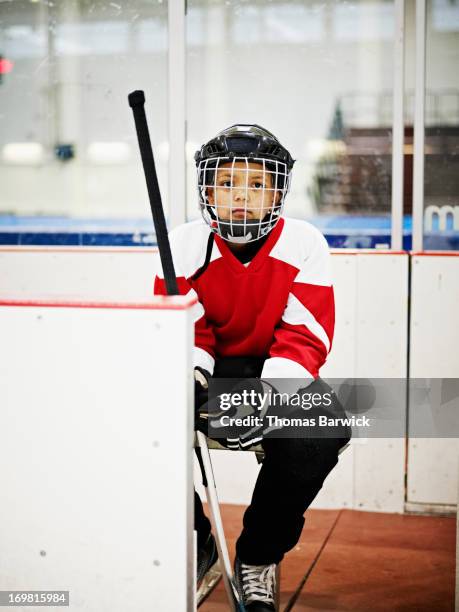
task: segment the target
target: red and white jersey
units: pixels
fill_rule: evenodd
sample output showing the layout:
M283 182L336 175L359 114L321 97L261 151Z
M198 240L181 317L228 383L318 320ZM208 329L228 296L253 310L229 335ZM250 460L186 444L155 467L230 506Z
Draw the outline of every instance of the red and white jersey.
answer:
M267 356L261 378L316 378L331 348L334 328L334 299L330 268L330 256L327 243L320 231L306 221L281 218L259 251L248 264L241 263L232 253L223 239L216 234L209 263L206 269L195 281L192 277L204 263L210 230L204 221L200 220L177 227L169 235L180 294L195 292L199 301L195 332L195 364L213 372L215 358L238 356ZM161 295L167 294L158 255L154 292Z

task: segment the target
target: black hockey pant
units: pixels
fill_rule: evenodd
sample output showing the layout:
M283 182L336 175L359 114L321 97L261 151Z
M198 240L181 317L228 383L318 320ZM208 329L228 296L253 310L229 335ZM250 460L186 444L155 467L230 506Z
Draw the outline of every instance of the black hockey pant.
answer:
M327 476L338 462L338 450L350 440L334 438L296 438L292 439L268 438L262 442L265 455L256 483L251 502L244 515L242 532L236 544L237 555L242 562L255 565L279 563L285 554L295 546L299 539L304 525L304 514L320 490ZM216 363L214 376L222 378L260 376L263 360L240 359L221 360ZM210 523L204 513L200 498L195 491L195 528L198 533L198 545L202 545L210 531Z

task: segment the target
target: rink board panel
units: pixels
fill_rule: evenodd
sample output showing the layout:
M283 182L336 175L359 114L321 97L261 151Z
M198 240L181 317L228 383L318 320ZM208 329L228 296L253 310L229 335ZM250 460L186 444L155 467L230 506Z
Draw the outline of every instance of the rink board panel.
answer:
M45 248L32 249L24 248L8 249L0 247L0 299L13 296L25 299L50 298L74 298L123 300L132 301L148 299L153 295L153 284L157 249L127 249L77 248L73 249Z
M412 258L412 272L411 343L410 376L414 378L459 378L459 256L452 254L430 254L426 253ZM457 504L457 495L459 444L456 438L420 438L409 440L408 455L408 480L407 497L409 502L420 504ZM457 408L459 417L459 399Z
M408 255L403 253L396 254L372 252L356 252L348 255L344 251L332 257L336 305L336 328L332 351L320 374L326 378L404 378L406 374ZM329 476L312 506L316 508L328 508L347 507L370 511L402 512L404 501L404 474L405 440L401 438L383 439L353 439L350 447L340 455L338 465ZM400 404L399 409L402 419L405 414L406 406Z
M188 414L192 396L191 371L192 321L190 307L179 310L160 309L0 306L0 382L1 404L0 485L2 492L2 520L0 524L0 590L70 590L70 609L92 612L167 611L186 610L193 598L192 483L192 424Z

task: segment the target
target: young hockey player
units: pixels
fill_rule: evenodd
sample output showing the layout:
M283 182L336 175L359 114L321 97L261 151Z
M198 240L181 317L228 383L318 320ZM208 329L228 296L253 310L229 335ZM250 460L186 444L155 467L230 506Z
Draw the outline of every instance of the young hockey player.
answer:
M196 153L199 201L203 219L180 226L169 234L180 292L197 294L199 311L196 323L194 356L197 408L205 409L207 399L206 384L210 378L254 378L261 383L269 379L300 380L302 389L315 382L331 348L334 325L334 302L328 246L322 234L308 222L286 218L282 214L294 160L273 134L257 125L235 125L221 132ZM247 448L261 441L265 455L250 505L245 512L242 532L236 544L235 582L247 612L273 612L276 592L275 575L276 566L298 541L304 524L303 515L321 488L326 477L337 463L339 451L349 438L301 437L290 439L266 437L249 429L228 438L227 448ZM198 535L198 579L217 560L215 542L199 497L195 492L195 524ZM166 294L162 272L158 271L155 281L155 294Z

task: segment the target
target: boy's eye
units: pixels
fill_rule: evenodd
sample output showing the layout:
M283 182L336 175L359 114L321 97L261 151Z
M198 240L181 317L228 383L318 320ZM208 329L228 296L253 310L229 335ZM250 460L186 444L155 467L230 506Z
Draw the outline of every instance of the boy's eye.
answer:
M220 184L221 186L229 188L230 186L231 188L231 180L227 179L225 180L223 180Z
M260 189L265 187L266 186L262 183L258 181L256 181L253 183L253 187L257 189Z

